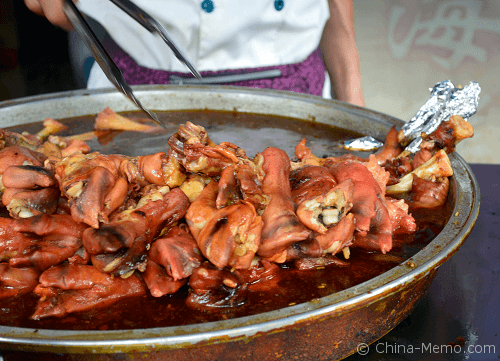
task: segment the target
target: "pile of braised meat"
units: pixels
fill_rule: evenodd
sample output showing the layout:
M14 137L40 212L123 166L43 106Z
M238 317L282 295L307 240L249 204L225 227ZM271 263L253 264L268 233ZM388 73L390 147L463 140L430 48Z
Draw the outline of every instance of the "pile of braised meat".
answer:
M70 313L108 305L123 298L150 293L155 298L174 293L187 284L189 288L188 305L195 308L230 307L243 304L247 289L274 286L276 269L283 263L302 269L346 264L351 246L382 253L390 252L394 234L415 232L416 224L408 209L438 207L446 201L452 169L447 155L459 141L473 135L473 128L459 116L453 116L430 135L424 134L420 151L413 155L404 151L405 139L393 128L388 134L382 149L365 159L351 155L319 159L307 146L305 139L296 146L294 160L279 148L267 148L250 160L244 150L231 143L214 144L203 127L187 122L168 141L169 151L135 157L92 152L85 140L88 135L65 137L54 135L65 126L51 119L45 121L43 130L34 135L0 130L0 190L6 215L0 218L0 298L12 298L31 291L40 296L33 318L61 317ZM107 109L98 116L96 133L106 127L147 132L151 127L136 123Z

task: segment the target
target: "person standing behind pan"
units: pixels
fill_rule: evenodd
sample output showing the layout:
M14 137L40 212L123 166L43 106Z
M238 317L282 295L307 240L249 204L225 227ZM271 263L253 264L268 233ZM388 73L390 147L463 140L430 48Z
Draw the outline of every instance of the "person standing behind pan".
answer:
M162 24L204 77L227 75L238 75L227 84L293 91L334 98L361 106L365 106L362 88L359 54L356 47L354 28L354 10L352 0L257 0L250 2L230 0L133 0L136 4ZM174 77L190 78L189 72L175 57L162 40L152 35L109 1L95 0L78 0L79 9L97 21L106 29L109 36L105 43L106 48L121 70L129 85L144 84L169 84ZM62 9L62 0L23 0L30 10L45 17L52 23L70 31L71 26ZM87 88L96 88L112 86L96 63L90 71ZM251 80L245 79L245 74L278 68L282 76Z

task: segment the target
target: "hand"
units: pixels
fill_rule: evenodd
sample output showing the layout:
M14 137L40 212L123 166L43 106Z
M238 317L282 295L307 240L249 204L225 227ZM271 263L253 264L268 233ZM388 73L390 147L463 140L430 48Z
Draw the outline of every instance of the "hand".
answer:
M63 29L68 31L74 29L67 17L63 9L63 0L24 0L26 6L30 10L36 14L46 17L52 24L57 26Z

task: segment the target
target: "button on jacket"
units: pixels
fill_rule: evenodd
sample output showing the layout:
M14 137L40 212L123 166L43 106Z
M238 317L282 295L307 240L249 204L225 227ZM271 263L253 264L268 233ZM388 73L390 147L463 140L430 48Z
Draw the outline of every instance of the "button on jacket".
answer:
M137 4L162 24L188 57L200 71L214 71L226 69L237 69L296 63L304 60L318 47L324 25L329 17L328 4L326 0L260 0L246 1L224 0L133 0ZM77 3L82 11L102 24L117 44L131 56L139 65L155 69L189 72L174 56L165 43L151 34L110 2L99 0L81 0ZM89 88L107 86L109 83L102 72L94 65L89 80Z

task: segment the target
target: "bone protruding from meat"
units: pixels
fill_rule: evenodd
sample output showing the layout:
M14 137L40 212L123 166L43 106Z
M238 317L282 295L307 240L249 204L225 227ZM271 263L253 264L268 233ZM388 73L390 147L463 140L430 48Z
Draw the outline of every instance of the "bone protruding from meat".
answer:
M409 192L412 190L413 178L413 174L422 179L432 181L440 178L453 176L453 171L450 160L445 151L441 149L429 160L408 174L401 178L399 183L387 187L387 194L391 195Z
M141 296L147 292L154 297L161 297L184 289L188 291L187 306L203 310L244 304L249 292L266 292L278 286L283 269L294 265L297 270L309 270L330 265L347 266L351 247L384 254L392 250L392 235L415 232L417 227L409 209L439 207L446 201L452 169L446 153L454 149L457 142L473 135L473 129L459 117L453 117L430 135L422 134L421 151L414 156L402 150L395 127L388 134L383 148L366 159L352 154L322 158L314 155L304 139L294 148L298 161L291 161L285 151L270 146L250 160L242 148L228 142L217 144L211 140L203 127L187 121L168 141L169 150L141 156L93 153L83 140L88 135L94 137L100 130L84 135L82 139L54 135L62 126L49 120L37 137L0 130L0 191L10 217L0 217L0 297L12 297L32 290L41 297L32 319L63 316L95 307L106 307L123 298ZM97 129L148 131L157 127L136 123L107 109L98 116ZM340 252L345 260L337 258Z
M347 179L338 184L334 177L325 167L307 165L292 171L290 175L290 180L293 201L297 206L296 214L302 224L313 230L315 239L321 249L322 255L329 254L334 254L352 243L353 235L355 229L353 215L347 213L352 209L353 195L353 180Z
M308 200L325 194L333 188L337 183L335 179L325 167L307 165L291 171L289 178L291 187L291 193L293 201L297 205L301 204L304 200Z
M302 224L320 234L325 234L331 226L335 225L351 210L353 203L353 182L349 179L347 179L334 187L326 193L311 199L303 200L298 206L296 213Z
M444 149L446 153L450 153L454 151L457 144L463 140L474 136L474 130L471 124L465 120L459 115L453 115L446 121L441 122L435 131L430 134L422 134L423 143L427 142L432 144L437 149Z
M351 179L353 183L353 206L351 210L354 216L357 231L355 235L353 245L366 249L379 251L386 254L392 247L392 227L385 201L385 196L379 184L373 175L364 164L354 161L344 161L330 165L329 170L334 176L337 181L341 182L347 179Z
M344 217L336 224L333 227L329 228L325 234L320 234L316 235L316 239L320 245L323 251L323 254L330 254L334 255L340 252L346 247L352 245L355 229L355 225L354 216L351 212Z
M56 188L44 188L36 190L26 190L13 188L11 189L6 189L2 197L2 202L6 207L11 217L16 218L27 218L44 214L55 214L58 208L60 191Z

